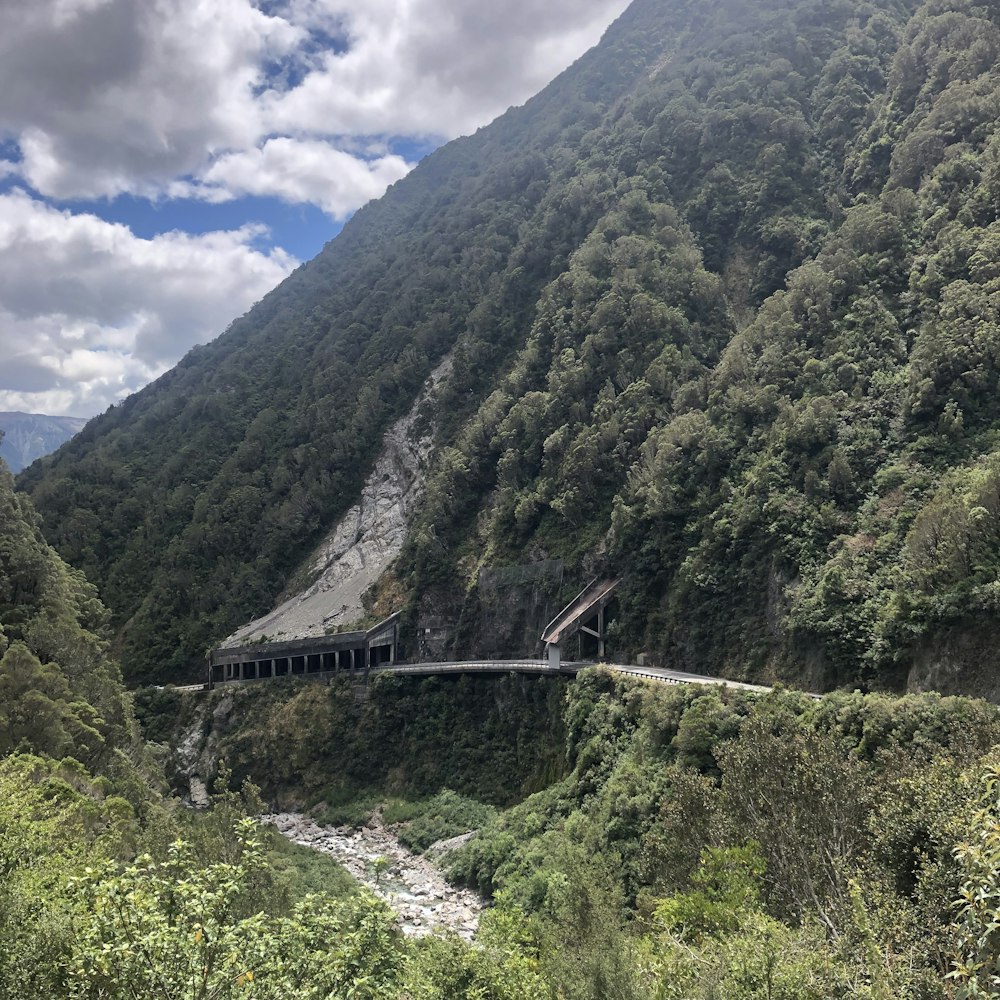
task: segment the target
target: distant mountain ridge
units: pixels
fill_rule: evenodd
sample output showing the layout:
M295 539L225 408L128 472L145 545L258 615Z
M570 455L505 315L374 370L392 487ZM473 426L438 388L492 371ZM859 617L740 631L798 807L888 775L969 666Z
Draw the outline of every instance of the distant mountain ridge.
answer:
M3 435L0 445L0 457L5 461L12 472L16 474L38 459L53 452L82 429L88 421L84 418L27 413L13 411L0 413L0 431Z

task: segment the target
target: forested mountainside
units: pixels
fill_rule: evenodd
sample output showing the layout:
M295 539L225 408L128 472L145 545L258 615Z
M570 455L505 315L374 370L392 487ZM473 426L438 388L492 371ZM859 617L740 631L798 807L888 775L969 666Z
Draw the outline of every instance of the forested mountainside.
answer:
M40 520L28 499L15 493L12 475L0 461L0 757L26 747L57 759L73 756L93 772L120 776L132 771L131 752L138 743L130 701L122 685L120 667L109 655L108 613L80 571L70 568L42 538Z
M762 696L738 690L652 684L593 667L576 678L378 676L360 701L346 677L328 686L291 678L202 694L147 687L138 699L147 735L171 745L144 745L104 634L107 616L90 586L42 540L35 511L0 467L0 1000L97 1000L129 996L252 998L619 1000L775 1000L986 997L979 983L998 974L995 909L1000 831L997 707L971 699L836 692L818 700L787 690ZM246 815L265 806L251 781L235 791L221 756L275 799L306 808L327 824L387 823L416 850L476 826L479 832L448 856L451 873L491 899L472 944L450 934L408 939L389 908L320 856L291 846ZM160 795L164 762L203 755L211 808L193 812Z
M996 693L985 673L1000 561L1000 458L996 412L1000 293L1000 11L968 0L722 0L636 0L596 48L522 109L435 153L214 343L194 351L171 373L92 423L78 439L22 476L59 551L96 581L116 616L125 668L132 677L175 677L236 625L267 610L298 564L356 498L386 427L411 404L431 369L450 351L455 365L440 395L426 497L384 593L459 621L455 644L475 638L480 570L562 558L568 590L596 571L623 574L617 640L622 654L644 649L696 671L875 686L923 683Z
M12 412L0 412L0 456L6 463L11 472L18 473L38 458L49 454L83 428L87 420L81 418Z

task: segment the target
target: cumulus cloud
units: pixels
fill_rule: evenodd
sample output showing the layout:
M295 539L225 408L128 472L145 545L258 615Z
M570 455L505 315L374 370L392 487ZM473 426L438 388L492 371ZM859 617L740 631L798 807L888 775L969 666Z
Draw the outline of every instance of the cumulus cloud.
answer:
M280 137L266 141L262 147L220 157L189 190L192 195L218 200L246 195L276 195L289 202L317 204L333 218L344 218L360 205L380 196L388 186L405 175L413 166L399 156L385 155L369 161L335 148L327 142Z
M21 174L42 194L59 198L110 196L123 192L154 193L173 178L199 169L217 149L253 146L261 132L252 91L262 82L266 60L286 54L302 41L302 31L281 17L269 17L245 0L40 0L31 3L3 3L4 32L0 33L0 130L17 138L22 153Z
M0 132L16 140L22 155L16 171L42 195L62 199L94 198L128 192L152 197L180 192L218 199L227 175L241 181L255 156L275 186L265 192L262 180L252 189L293 200L315 198L341 216L380 191L400 173L401 163L336 160L334 177L323 187L315 177L318 155L334 159L315 144L319 139L345 153L352 137L377 135L450 137L476 129L511 104L523 101L596 40L627 0L510 0L502 5L473 0L289 0L260 5L244 0L39 0L3 4L4 30L0 37ZM267 165L300 154L287 184ZM332 190L350 190L352 177L358 193L350 200Z
M149 240L137 238L127 227L106 222L93 215L75 215L55 209L17 191L0 196L0 358L0 408L89 415L120 399L168 369L189 348L212 337L283 278L297 263L281 250L264 253L253 246L261 231L254 227L194 236L172 231Z
M262 103L264 119L270 129L312 132L327 128L333 133L420 133L451 138L483 125L509 106L523 102L598 40L606 25L627 6L627 0L512 0L499 5L480 0L297 0L285 13L306 31L317 27L346 39L344 51L324 51L311 71L296 88L268 93Z

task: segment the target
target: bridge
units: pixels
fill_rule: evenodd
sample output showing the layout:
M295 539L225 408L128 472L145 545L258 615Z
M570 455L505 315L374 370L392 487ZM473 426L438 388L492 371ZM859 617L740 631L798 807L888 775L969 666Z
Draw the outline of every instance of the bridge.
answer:
M474 660L409 663L398 662L399 612L369 629L280 642L261 641L241 646L216 649L209 654L207 684L189 686L178 690L207 691L221 684L250 682L279 677L308 677L327 682L345 673L354 682L367 682L379 673L412 676L471 674L523 674L573 677L582 669L599 664L614 672L669 684L691 684L724 687L760 694L773 690L769 687L656 667L610 663L605 660L605 612L620 581L594 579L541 633L546 655L542 659ZM577 634L581 653L585 641L597 654L597 659L562 660L562 647Z
M604 658L606 649L605 610L613 597L620 580L602 580L597 578L581 591L546 627L541 636L548 660L556 668L561 660L563 644L575 635L579 638L579 652L583 652L584 637L588 637L595 642L597 658Z
M690 684L728 688L762 695L772 691L771 687L663 668L592 661L562 661L555 667L547 660L513 659L499 660L439 661L420 663L385 663L355 671L345 668L344 673L355 680L367 682L381 674L405 676L441 676L465 674L514 674L573 677L583 669L599 665L612 672L673 685ZM328 682L340 674L338 670L300 670L275 676L309 677ZM179 686L180 691L198 692L207 690L210 684ZM225 683L242 683L265 679L247 676L238 679L234 677ZM820 699L820 695L803 691L809 698Z

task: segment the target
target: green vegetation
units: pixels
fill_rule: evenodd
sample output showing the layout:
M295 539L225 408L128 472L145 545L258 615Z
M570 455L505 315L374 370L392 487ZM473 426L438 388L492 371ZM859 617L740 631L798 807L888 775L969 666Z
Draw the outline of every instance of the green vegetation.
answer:
M569 690L566 710L570 775L500 815L452 858L453 874L495 896L501 909L519 913L539 950L541 973L567 997L704 998L945 998L952 972L964 981L995 963L994 929L997 784L995 745L1000 737L1000 713L985 703L935 696L830 695L818 702L780 691L767 697L647 684L591 670ZM976 813L977 784L984 769L991 773L982 811ZM957 924L953 900L964 900Z
M219 737L218 754L229 763L240 780L247 776L270 797L293 788L299 798L311 804L324 803L324 820L336 823L362 823L380 801L393 797L418 798L432 796L444 788L494 804L507 804L549 784L563 773L560 718L565 681L513 675L488 679L468 676L418 678L384 675L372 682L366 701L357 701L347 681L329 686L278 681L213 693L211 707L232 698L229 729Z
M261 773L275 791L356 801L359 791L406 793L383 808L415 847L476 825L481 832L450 857L453 873L495 899L474 945L441 935L413 943L398 933L388 909L322 860L285 845L246 817L263 806L257 788L245 779L239 792L221 765L210 811L186 814L158 795L145 776L154 772L131 725L109 726L74 685L73 654L88 657L95 689L129 721L132 709L99 637L80 624L80 582L40 540L23 497L3 523L7 578L25 588L4 612L27 684L4 705L19 734L0 760L0 999L160 997L181 999L302 997L452 1000L682 1000L828 1000L938 1000L994 996L999 714L995 706L959 697L835 694L818 701L787 691L760 697L738 691L651 685L595 668L569 684L548 679L379 678L364 703L338 687L274 682L195 701L164 692L147 693L143 717L169 738L169 719L197 725L199 704L214 716L223 697L232 701L219 748L232 758L237 774ZM59 667L21 637L57 638L67 629ZM51 628L34 628L41 608ZM516 803L501 812L480 802Z
M972 4L724 3L681 19L692 26L660 70L591 138L610 207L539 299L534 324L511 370L440 457L407 555L417 594L456 577L470 587L480 566L543 551L588 569L585 551L607 545L606 568L623 575L618 650L659 652L668 662L701 672L813 682L898 688L916 665L923 683L997 692L981 661L995 659L984 634L996 611L997 545L995 365L997 184L998 18L993 6Z
M0 941L0 1000L113 1000L154 996L179 1000L238 998L442 998L457 996L468 982L484 1000L511 1000L540 995L530 960L498 933L475 949L456 939L414 946L402 939L386 906L363 892L333 861L292 845L246 818L263 807L257 789L245 780L240 791L229 790L230 772L221 765L210 811L189 814L161 796L155 763L139 737L130 702L103 634L107 616L90 586L42 540L30 501L14 494L11 476L0 463ZM490 810L445 792L412 816L419 832ZM179 707L175 692L154 692L145 697L145 717L152 723Z
M448 789L444 789L432 798L418 802L404 802L400 801L389 803L382 811L382 819L389 825L403 824L398 833L400 841L413 850L422 852L436 842L449 839L480 828L496 816L496 810L475 800L460 795Z
M395 944L390 913L373 899L352 899L338 903L311 897L295 905L289 917L271 917L253 909L255 878L265 867L260 845L253 839L254 823L246 819L235 830L237 853L232 861L200 867L182 841L170 846L166 860L157 864L146 855L118 874L113 865L88 870L73 887L82 901L68 963L67 996L79 999L118 996L178 998L287 997L321 998L350 995L361 1000L378 1000L397 983L401 955Z
M659 686L594 668L560 689L564 764L553 783L500 812L477 803L496 787L488 769L468 768L466 795L446 791L420 798L396 755L372 755L354 786L342 776L339 802L322 801L332 817L363 822L375 807L418 850L439 837L476 827L481 832L448 858L452 875L494 899L483 941L491 958L438 939L418 945L408 969L428 967L429 980L463 998L528 975L532 996L585 1000L607 997L760 1000L768 997L945 1000L955 982L967 997L986 996L984 978L992 960L1000 711L983 701L935 695L833 694L819 700L781 689L763 698L739 690ZM337 726L341 752L359 753L378 722L366 707L316 685L264 698L263 685L237 694L230 726L249 724L249 739L231 738L226 747L238 772L264 768L255 749L284 707L295 706L287 736L306 721L304 695L322 720L340 700L358 707ZM299 789L308 800L342 764L317 754L297 759ZM438 693L410 679L409 704L419 703L423 727L439 712L455 719ZM416 752L429 757L450 750L450 726L437 724L427 728ZM375 690L370 702L386 713L402 693ZM452 698L477 705L475 685L452 685ZM295 774L289 770L280 786L285 797L295 793ZM294 747L313 745L320 731L302 731ZM522 714L551 710L537 699L519 709ZM499 940L506 965L493 967Z
M911 684L997 695L995 630L1000 567L1000 203L1000 12L974 0L637 0L598 48L526 107L437 152L224 335L21 478L45 519L0 470L0 1000L143 997L385 997L400 1000L935 1000L997 997L1000 712L973 698L872 693ZM433 365L450 353L455 367L438 403L426 494L384 593L456 623L454 641L471 653L481 639L479 570L561 558L567 591L595 572L622 574L616 644L711 673L860 688L824 696L652 685L592 669L572 683L543 678L379 677L361 701L348 686L274 681L196 699L148 688L137 699L145 746L110 648L121 649L130 679L179 679L213 641L269 605L325 530L353 502L385 428L411 404ZM262 796L312 807L325 819L358 823L378 807L415 848L476 826L480 833L449 858L452 874L494 900L474 946L450 937L405 941L382 905L329 867L253 828ZM157 765L180 730L208 736L220 767L211 810L193 817L161 794ZM41 537L41 523L59 551L97 580L115 615Z
M94 422L77 441L22 475L55 546L97 582L112 608L129 679L181 679L234 626L267 609L357 493L386 427L412 403L431 368L448 354L455 365L429 420L436 434L425 500L413 518L407 549L383 589L387 602L407 601L410 626L423 610L455 620L455 651L485 649L479 570L562 558L567 594L596 572L624 574L616 648L623 655L644 650L703 673L897 689L906 681L993 693L996 684L979 663L988 652L997 578L997 298L1000 204L997 115L1000 20L993 5L966 0L726 0L713 4L636 0L599 46L525 107L434 154L213 344L193 352L171 374Z

